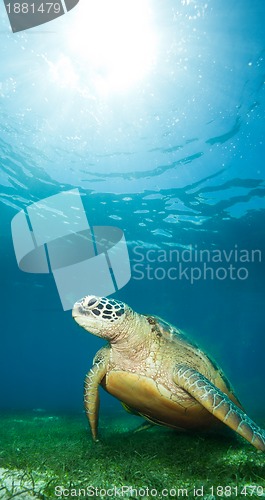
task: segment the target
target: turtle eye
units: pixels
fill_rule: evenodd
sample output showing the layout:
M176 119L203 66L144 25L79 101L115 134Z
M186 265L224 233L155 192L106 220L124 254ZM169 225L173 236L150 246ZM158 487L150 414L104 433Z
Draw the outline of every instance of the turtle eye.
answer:
M90 307L94 305L97 301L97 299L96 298L92 298L88 301L87 306L88 307Z

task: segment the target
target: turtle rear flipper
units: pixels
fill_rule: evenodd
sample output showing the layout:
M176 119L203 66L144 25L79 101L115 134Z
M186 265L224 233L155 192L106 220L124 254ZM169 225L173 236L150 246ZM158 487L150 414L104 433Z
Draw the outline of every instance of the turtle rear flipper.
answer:
M238 407L231 401L229 397L225 394L200 373L194 369L186 365L181 364L176 366L174 371L173 378L176 384L182 388L195 398L198 402L217 418L248 441L259 450L265 451L265 432L258 426Z

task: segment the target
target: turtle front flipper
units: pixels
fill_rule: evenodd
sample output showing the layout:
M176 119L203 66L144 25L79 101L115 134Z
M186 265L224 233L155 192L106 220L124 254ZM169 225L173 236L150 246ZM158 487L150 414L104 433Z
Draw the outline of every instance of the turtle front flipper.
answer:
M109 348L102 348L97 354L94 360L94 364L87 374L85 378L84 391L84 403L87 417L89 421L92 434L94 441L97 441L98 414L99 404L99 385L106 374L109 358Z
M257 425L239 408L231 401L229 397L225 394L213 384L203 375L187 365L180 364L175 367L173 376L174 382L195 398L198 402L223 423L235 431L248 441L259 450L265 451L265 432Z

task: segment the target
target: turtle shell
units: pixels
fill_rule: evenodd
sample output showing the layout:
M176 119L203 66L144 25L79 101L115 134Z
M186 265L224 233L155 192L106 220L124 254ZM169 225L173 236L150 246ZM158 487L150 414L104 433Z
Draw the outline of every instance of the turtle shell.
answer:
M127 370L117 366L108 371L101 384L106 391L121 401L124 407L130 412L141 416L154 423L174 428L189 429L202 429L222 425L221 422L184 390L174 384L174 391L170 390L161 380L157 381L155 376L151 377L132 370ZM172 348L170 356L172 363L171 367L174 367L174 358L182 352L183 358L192 360L195 364L198 371L206 366L208 378L238 406L242 408L239 402L231 389L230 385L216 364L194 344L190 342L182 331L158 317L151 316L147 318L152 327L153 336L162 338L165 344L171 344ZM167 362L164 357L163 363Z
M180 388L173 396L169 390L162 385L157 383L153 379L133 373L120 370L111 370L102 381L102 385L106 391L121 401L126 409L132 413L139 415L154 423L177 429L205 429L211 427L217 427L222 425L220 421L212 415L193 398L188 394ZM240 403L226 385L218 372L215 381L216 386L226 393L235 404L240 407Z

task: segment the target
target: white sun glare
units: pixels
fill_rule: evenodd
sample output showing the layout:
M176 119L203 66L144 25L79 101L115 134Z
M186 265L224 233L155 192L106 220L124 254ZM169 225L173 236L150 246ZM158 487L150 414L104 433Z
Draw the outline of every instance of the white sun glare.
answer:
M74 66L82 79L86 78L98 93L108 94L112 91L125 91L146 76L154 64L156 48L156 39L152 13L149 0L81 0L76 8L67 36L68 40L67 52L73 61Z

